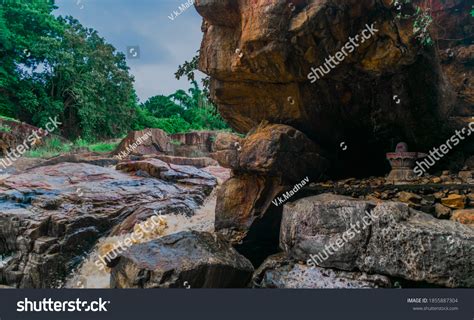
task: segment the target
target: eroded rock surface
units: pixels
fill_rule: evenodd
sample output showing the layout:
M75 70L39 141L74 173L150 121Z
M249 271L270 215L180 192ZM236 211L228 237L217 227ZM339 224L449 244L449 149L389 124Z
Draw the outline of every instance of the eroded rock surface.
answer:
M440 220L421 212L411 209L404 204L391 202L376 203L332 195L321 195L302 199L284 206L280 237L281 247L294 258L309 262L311 254L319 266L331 267L349 271L356 269L361 271L398 277L413 281L420 281L450 287L474 287L474 230L467 226L447 220ZM363 221L371 221L367 225ZM368 219L369 214L374 218Z
M455 107L459 102L458 98L469 92L469 76L459 68L453 71L460 75L449 82L445 78L434 48L423 46L413 25L418 18L411 3L404 4L403 14L412 15L411 19L397 19L399 12L392 1L352 0L296 1L239 0L230 3L218 0L196 0L196 8L204 19L203 27L204 35L200 52L200 69L211 76L211 92L222 116L239 132L246 133L263 121L287 124L303 132L329 154L334 175L383 173L388 169L384 162L384 153L393 148L392 139L405 141L416 150L426 150L441 143L452 129L447 127L447 117L473 115L473 109ZM329 57L337 52L368 26L376 30L368 40L358 44L356 49L316 82L312 84L308 76L312 69L322 66ZM456 8L450 4L441 3L436 9L448 11ZM342 141L350 148L341 150ZM465 20L455 19L453 23L458 24ZM461 121L458 126L466 124Z
M259 288L299 289L323 289L376 288L391 287L391 282L388 277L380 275L370 275L366 273L358 272L349 272L331 269L316 267L312 268L304 264L294 262L283 254L278 254L270 257L255 271L252 282L253 286Z
M225 241L221 238L211 234L191 231L177 233L149 242L133 246L119 257L116 266L112 269L111 282L111 288L181 288L185 287L196 288L223 288L244 287L249 283L253 270L251 263L244 257L240 255Z
M229 236L232 241L237 242L243 241L247 244L246 251L258 248L264 253L263 247L272 247L272 238L277 249L278 237L278 230L281 214L269 210L275 197L282 192L291 188L304 179L312 179L317 180L324 172L327 166L327 161L320 153L319 148L301 132L287 125L273 125L263 122L243 139L233 135L225 134L218 135L214 146L216 159L224 166L232 168L233 176L223 184L217 195L216 216L216 230ZM252 237L246 237L251 229L255 230ZM251 259L255 264L262 261ZM248 252L244 253L242 248L242 253L249 257ZM261 237L268 237L265 241Z
M162 129L147 129L140 131L131 131L122 141L114 152L115 155L123 159L131 155L144 155L170 152L172 149L169 136Z
M170 135L170 139L173 141L172 148L172 152L173 156L194 158L197 157L207 157L212 152L212 148L213 142L217 134L217 131L192 131L194 132L182 133L178 133Z
M216 179L210 174L204 171L191 166L183 165L177 165L165 162L155 158L149 158L149 159L134 161L128 161L119 163L116 168L123 171L130 172L136 172L139 174L146 175L168 181L171 181L186 185L207 185L209 193L216 184Z
M136 223L146 220L158 210L163 214L182 214L191 215L201 204L215 184L215 178L199 169L162 164L162 168L168 170L166 181L154 178L149 175L140 175L131 168L135 175L123 173L113 169L81 163L63 163L53 166L42 166L17 175L12 175L0 183L0 253L4 258L0 267L0 282L7 285L25 288L35 288L56 287L61 285L61 281L79 261L79 256L84 255L94 244L97 239L114 228L114 234L130 233Z

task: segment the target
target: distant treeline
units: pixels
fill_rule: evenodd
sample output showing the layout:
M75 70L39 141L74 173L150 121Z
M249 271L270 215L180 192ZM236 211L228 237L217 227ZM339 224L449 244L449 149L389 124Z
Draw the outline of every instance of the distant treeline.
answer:
M99 36L97 31L83 26L73 17L55 17L52 13L56 8L53 2L38 0L0 3L0 115L14 118L41 127L52 117L58 116L62 123L61 134L70 139L82 138L91 141L122 136L130 129L161 128L170 133L187 131L194 129L226 129L227 125L218 114L204 91L191 79L193 86L188 92L180 90L169 96L156 96L139 105L133 84L134 80L129 71L124 54L118 51Z

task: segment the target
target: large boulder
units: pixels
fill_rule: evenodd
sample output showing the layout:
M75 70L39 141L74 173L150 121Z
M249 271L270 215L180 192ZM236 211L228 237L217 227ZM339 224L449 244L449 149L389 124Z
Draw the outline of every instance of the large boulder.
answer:
M122 159L126 158L131 155L143 155L167 153L172 151L170 138L168 136L162 129L147 129L140 131L131 131L121 142L113 153L117 158Z
M283 189L278 180L273 180L259 176L245 174L237 177L232 177L224 183L224 185L218 190L217 197L215 225L216 230L230 229L243 232L247 231L256 219L261 218L271 204L272 199Z
M220 0L196 0L196 9L204 18L203 28L204 36L201 44L199 66L202 71L211 76L211 93L220 113L237 132L246 133L263 121L287 124L303 132L329 154L333 175L385 173L389 168L384 160L385 153L393 148L393 139L407 142L415 150L427 150L439 144L452 134L447 121L450 116L462 115L455 109L457 94L445 78L434 47L423 45L415 26L420 17L412 3L405 3L402 16L409 15L409 19L397 18L399 12L394 1L350 0L295 1L237 0L231 4ZM350 41L361 34L364 29L372 30L370 38L353 46ZM331 69L327 63L338 51L340 56ZM321 67L329 72L324 75L315 69ZM312 72L318 72L319 80L313 75L310 79ZM345 46L346 54L339 53ZM349 148L340 148L343 142ZM473 110L463 110L473 115ZM456 87L463 86L461 81Z
M252 276L253 268L250 262L245 258L237 253L228 243L218 236L208 233L202 233L194 231L176 233L162 238L141 244L135 245L123 253L117 259L111 273L111 288L181 288L185 287L196 288L234 288L247 286Z
M321 195L302 199L285 205L282 219L280 241L281 247L294 258L324 267L330 267L349 271L357 269L363 272L374 273L450 287L474 287L474 259L474 229L452 221L437 219L430 215L411 209L406 204L391 202L383 202L375 203L331 195Z
M358 288L378 288L391 287L391 282L388 277L380 275L370 275L366 273L358 272L349 272L331 269L316 267L310 267L304 264L298 263L290 259L285 254L281 253L269 257L255 272L252 281L253 286L259 288L299 289L317 289Z
M278 177L284 182L291 184L299 182L307 176L313 181L319 179L326 169L328 164L325 158L321 156L321 149L315 144L304 134L300 131L290 126L278 124L267 124L263 123L253 130L243 142L239 156L239 166L243 171L273 177Z
M292 184L299 182L307 176L313 181L319 179L328 166L327 160L321 155L321 149L315 144L302 132L286 125L276 124L270 124L263 122L249 133L246 138L242 139L235 135L223 134L218 135L214 145L216 150L214 156L222 166L233 169L236 173L243 172L251 174L279 178L283 183Z
M241 150L241 146L244 140L237 135L230 133L224 132L218 134L215 139L213 146L213 150L212 157L219 162L219 164L223 167L235 170L239 170L239 151Z
M327 166L327 161L320 153L319 148L301 132L287 125L273 125L264 122L255 128L243 139L233 135L225 134L218 135L215 144L215 156L221 164L233 169L233 176L223 184L217 194L217 200L215 222L216 231L227 235L231 241L246 244L238 250L256 264L260 264L268 254L277 252L278 244L279 227L282 211L271 204L280 193L297 188L295 184L305 185L310 181L315 181L322 176Z

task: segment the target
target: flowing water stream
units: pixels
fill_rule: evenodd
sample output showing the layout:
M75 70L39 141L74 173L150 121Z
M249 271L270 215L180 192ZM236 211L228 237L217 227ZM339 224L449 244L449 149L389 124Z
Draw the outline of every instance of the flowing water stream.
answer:
M69 288L110 288L110 273L106 270L100 270L95 263L99 257L99 252L101 247L115 243L128 237L130 235L127 234L119 236L101 238L95 246L91 253L86 256L76 270L70 276L62 287ZM216 188L205 201L202 207L197 210L194 216L190 217L183 215L167 215L162 217L166 220L167 226L159 237L179 232L189 230L204 231L213 232L214 228L214 223L216 199Z

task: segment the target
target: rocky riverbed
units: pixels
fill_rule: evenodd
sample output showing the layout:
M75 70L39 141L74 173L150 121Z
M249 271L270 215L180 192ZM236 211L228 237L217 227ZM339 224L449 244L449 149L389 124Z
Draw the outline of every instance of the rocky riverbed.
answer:
M220 113L236 133L212 132L177 134L171 138L157 128L128 134L113 154L68 154L49 159L20 160L0 176L0 285L19 287L206 288L311 288L474 287L474 145L470 130L474 114L472 21L465 1L405 1L402 15L392 1L348 0L299 1L243 1L197 0L194 5L203 18L199 69L210 76L210 94ZM306 75L368 25L377 27L377 32L316 83L310 83ZM417 160L453 138L460 140L429 164L426 175L417 178L412 170ZM437 46L425 46L427 29L420 36L418 5L427 10L434 22L429 28L429 39ZM0 136L2 154L14 147L31 128Z
M215 210L219 197L229 181L229 169L213 166L202 168L167 163L153 156L140 157L111 165L95 157L76 155L75 162L28 161L1 179L0 218L0 284L14 287L133 288L171 287L339 288L417 286L473 287L474 227L473 223L474 199L471 169L467 168L460 173L426 177L408 184L394 185L383 178L349 179L308 184L283 206L269 205L264 216L255 216L245 229L237 220L222 228ZM384 213L385 218L375 222L358 236L344 244L342 249L316 266L308 261L312 255L319 254L362 217L368 209ZM99 257L116 244L127 239L138 226L158 212L163 220L163 225L119 253L106 269L97 268Z

